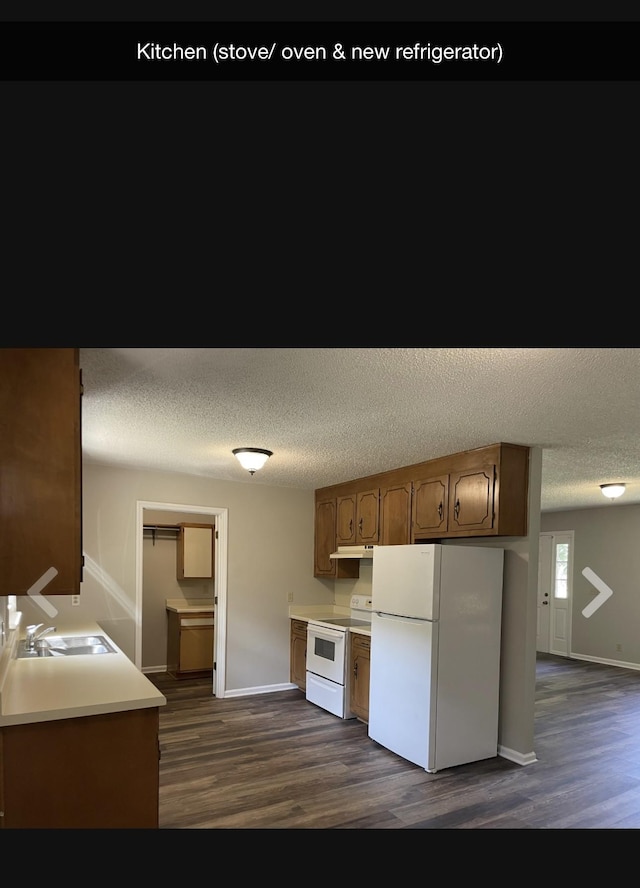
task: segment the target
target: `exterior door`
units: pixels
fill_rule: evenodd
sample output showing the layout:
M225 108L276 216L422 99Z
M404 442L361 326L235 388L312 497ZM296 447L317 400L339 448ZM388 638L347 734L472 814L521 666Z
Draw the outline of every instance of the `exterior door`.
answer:
M541 534L539 544L538 583L537 618L537 651L545 653L549 652L551 604L551 565L552 535Z
M538 592L537 650L563 656L569 656L571 648L571 625L573 542L573 531L561 533L540 533L539 558Z

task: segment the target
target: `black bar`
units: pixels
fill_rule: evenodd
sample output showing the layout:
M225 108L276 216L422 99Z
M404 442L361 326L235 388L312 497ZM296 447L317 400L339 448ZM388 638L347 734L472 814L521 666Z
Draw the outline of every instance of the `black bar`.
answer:
M0 24L0 80L7 82L38 81L106 82L111 81L210 81L221 82L254 81L430 81L434 82L479 81L497 82L538 81L640 81L640 22L218 22L13 22Z

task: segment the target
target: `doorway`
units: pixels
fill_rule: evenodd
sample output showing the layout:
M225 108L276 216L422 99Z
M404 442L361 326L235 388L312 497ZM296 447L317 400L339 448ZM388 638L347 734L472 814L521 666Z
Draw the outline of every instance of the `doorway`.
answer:
M537 632L536 651L569 657L571 649L572 580L573 572L573 531L559 533L551 532L540 533L539 545L537 620Z
M138 669L142 670L142 624L143 602L143 530L145 509L156 511L182 512L200 516L215 516L216 537L214 583L214 654L216 667L213 674L213 694L217 697L223 698L225 693L226 679L226 624L227 602L227 562L228 510L224 508L187 505L181 504L137 501L136 533L136 591L134 661Z

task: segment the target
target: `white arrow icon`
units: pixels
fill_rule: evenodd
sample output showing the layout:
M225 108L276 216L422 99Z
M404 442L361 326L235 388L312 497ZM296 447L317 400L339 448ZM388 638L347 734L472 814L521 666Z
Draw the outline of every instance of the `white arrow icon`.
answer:
M583 576L600 592L582 611L583 617L588 618L613 594L613 590L604 583L589 567L585 567L582 572Z
M58 575L58 570L52 566L27 590L27 595L46 613L49 618L53 619L59 612L45 597L40 594L41 590L54 578Z

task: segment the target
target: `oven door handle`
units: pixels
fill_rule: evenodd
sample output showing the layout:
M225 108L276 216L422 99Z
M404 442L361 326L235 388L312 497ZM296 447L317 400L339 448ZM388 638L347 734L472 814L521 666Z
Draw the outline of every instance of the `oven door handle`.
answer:
M320 627L316 625L308 625L308 634L312 635L315 637L321 637L332 640L336 639L340 639L344 637L345 633L339 630L329 629L324 627Z

